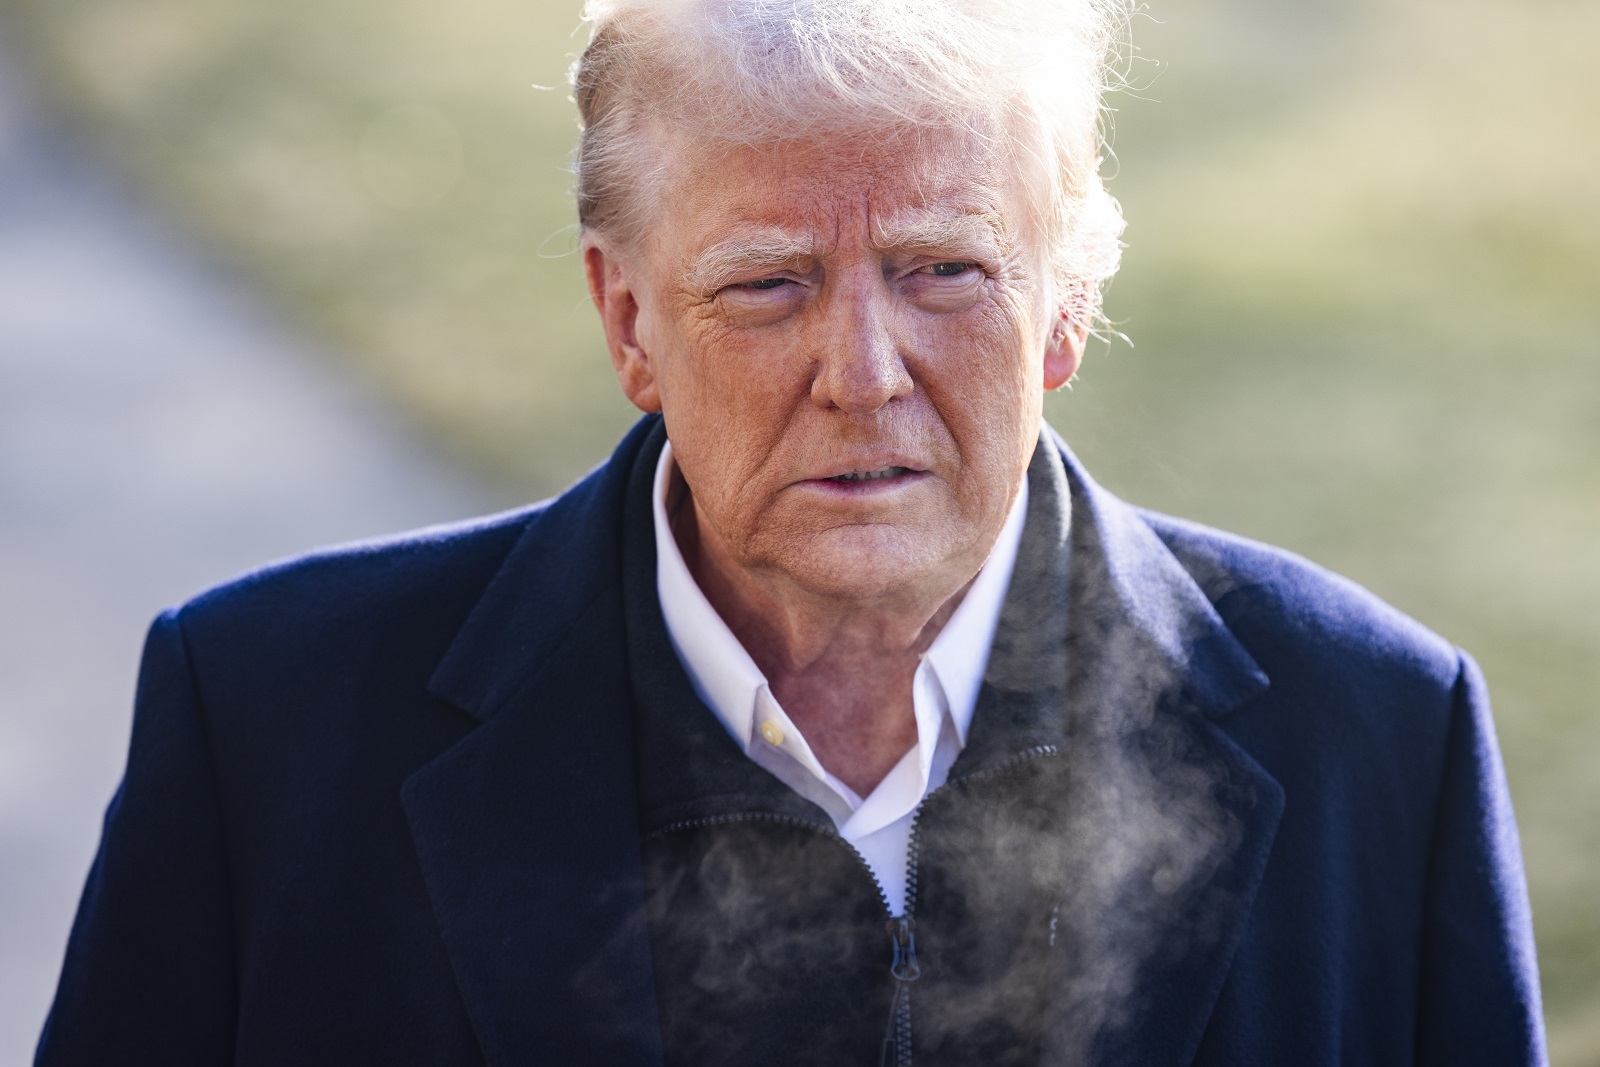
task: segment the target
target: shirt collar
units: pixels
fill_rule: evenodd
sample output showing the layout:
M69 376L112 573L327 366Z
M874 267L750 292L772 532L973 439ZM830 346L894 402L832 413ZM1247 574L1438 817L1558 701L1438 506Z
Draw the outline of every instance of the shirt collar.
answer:
M651 496L655 530L657 590L669 637L698 695L717 716L742 750L749 751L757 694L768 685L762 672L704 595L690 573L673 534L665 505L673 468L670 441L664 445L658 461Z
M961 743L965 744L989 654L1015 564L1027 509L1028 485L1025 477L988 559L968 589L965 596L923 657L931 667L944 691L950 715Z

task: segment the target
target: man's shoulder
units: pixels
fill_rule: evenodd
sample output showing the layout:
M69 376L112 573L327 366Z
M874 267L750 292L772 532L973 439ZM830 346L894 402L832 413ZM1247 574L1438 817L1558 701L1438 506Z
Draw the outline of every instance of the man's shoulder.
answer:
M1446 639L1355 582L1290 551L1186 520L1139 508L1139 514L1199 586L1228 627L1271 674L1273 665L1297 664L1297 669L1351 675L1375 671L1374 680L1403 678L1425 687L1449 690L1461 672L1461 653Z
M1264 765L1303 812L1296 841L1314 842L1359 818L1393 843L1425 841L1450 739L1467 704L1483 695L1474 689L1475 667L1450 642L1356 583L1285 550L1181 520L1148 513L1142 516L1211 602L1223 624L1269 682L1266 689L1226 719L1227 734ZM1396 864L1412 854L1398 848Z
M370 687L376 679L405 678L425 684L461 636L490 641L521 662L538 655L540 643L558 636L595 596L615 569L614 553L622 495L635 453L660 420L645 419L626 435L614 455L556 497L506 512L316 551L262 567L201 594L172 612L195 669L214 680L228 679L230 689L273 689L296 682Z
M450 618L460 622L530 526L549 510L550 500L504 512L325 548L268 564L202 592L176 610L187 632L219 635L263 649L298 634L303 640L324 642L347 635Z

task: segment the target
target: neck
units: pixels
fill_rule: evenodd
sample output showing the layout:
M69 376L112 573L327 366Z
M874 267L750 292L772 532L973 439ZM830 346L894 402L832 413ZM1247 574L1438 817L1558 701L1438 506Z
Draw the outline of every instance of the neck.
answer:
M870 602L815 595L776 574L754 572L739 565L689 500L673 510L673 534L698 585L766 677L775 698L799 728L823 767L861 796L867 796L917 741L912 682L920 661L963 598L972 578L930 579L924 586Z

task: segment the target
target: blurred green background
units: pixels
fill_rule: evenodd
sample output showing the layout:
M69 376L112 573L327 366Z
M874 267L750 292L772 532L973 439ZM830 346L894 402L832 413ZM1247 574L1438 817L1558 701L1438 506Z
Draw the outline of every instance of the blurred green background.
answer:
M1154 0L1135 26L1134 90L1115 97L1115 190L1130 220L1125 268L1111 290L1108 311L1131 341L1097 345L1075 388L1050 399L1049 415L1103 481L1127 498L1289 547L1353 577L1478 655L1491 682L1528 861L1554 1061L1600 1066L1600 510L1600 4L1593 0L1205 0ZM613 383L579 275L565 163L575 119L561 82L578 37L575 0L273 0L6 0L33 72L164 212L196 233L487 475L531 497L554 491L601 458L633 416Z

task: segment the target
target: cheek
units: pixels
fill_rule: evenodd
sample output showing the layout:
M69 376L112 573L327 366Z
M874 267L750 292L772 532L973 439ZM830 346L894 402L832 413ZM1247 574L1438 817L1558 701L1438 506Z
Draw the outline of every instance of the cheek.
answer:
M771 421L771 409L784 392L783 352L790 346L765 344L760 331L735 331L711 319L691 323L678 354L674 377L681 388L682 399L693 405L699 415L703 416L711 433L743 435L750 425Z
M703 319L687 323L663 368L661 393L667 428L686 475L703 507L721 516L753 506L763 484L762 472L775 452L797 396L803 398L808 392L805 381L794 383L793 344L773 344L749 331L734 331Z
M1002 296L958 315L922 317L917 331L916 350L921 354L921 378L928 395L952 421L998 423L997 428L1029 419L1041 396L1042 352L1028 307Z
M715 408L732 405L731 393L744 387L737 362L726 358L728 349L714 320L695 309L674 309L675 314L660 322L652 360L662 397L664 411L670 423L676 422L685 436L707 417L716 418Z
M990 511L1006 493L1013 476L1019 477L1035 444L1043 409L1042 349L1036 338L1030 309L1023 302L1001 298L960 316L935 317L922 323L917 345L921 366L914 374L959 452L962 475L956 494L980 510Z

